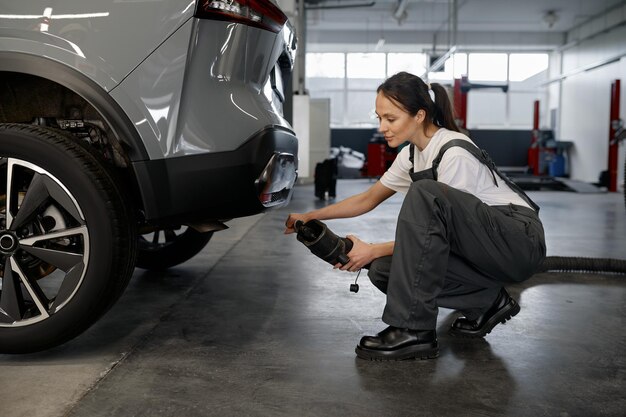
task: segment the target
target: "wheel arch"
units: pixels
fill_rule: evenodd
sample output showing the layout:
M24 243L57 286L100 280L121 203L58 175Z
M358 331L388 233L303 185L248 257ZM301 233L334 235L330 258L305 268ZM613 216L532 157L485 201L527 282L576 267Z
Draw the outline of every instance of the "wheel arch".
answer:
M4 73L0 79L0 88L6 88L1 85L4 77L5 84L10 78L9 73L20 74L37 77L45 81L57 84L66 90L82 99L96 112L100 115L113 134L112 140L116 141L124 151L126 157L132 162L150 159L139 134L120 106L114 100L107 91L92 80L74 69L48 58L23 53L7 52L0 52L0 74ZM14 102L2 102L0 109L0 122L23 122L23 120L6 120L5 116L12 106L18 105ZM55 97L50 97L51 101Z

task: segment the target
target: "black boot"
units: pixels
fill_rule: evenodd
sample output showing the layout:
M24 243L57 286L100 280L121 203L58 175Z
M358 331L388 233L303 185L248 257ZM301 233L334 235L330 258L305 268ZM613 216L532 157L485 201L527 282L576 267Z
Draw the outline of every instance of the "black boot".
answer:
M364 336L356 347L356 353L359 358L370 360L378 360L382 361L391 360L395 360L436 358L438 355L438 344L435 330L417 330L403 329L390 326L375 336Z
M507 292L504 288L502 288L494 304L484 313L474 320L470 320L464 317L457 318L451 327L450 334L457 336L472 338L476 338L483 337L487 334L499 323L504 323L520 312L520 307L517 303Z

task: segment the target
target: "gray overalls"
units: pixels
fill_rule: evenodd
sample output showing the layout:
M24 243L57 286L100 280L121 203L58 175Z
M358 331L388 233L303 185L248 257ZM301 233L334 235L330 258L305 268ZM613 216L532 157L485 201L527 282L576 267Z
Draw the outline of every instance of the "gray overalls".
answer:
M413 181L403 202L398 218L393 256L380 257L372 262L368 274L373 284L388 296L382 319L386 324L397 327L420 330L436 329L438 306L458 310L471 320L476 318L491 306L503 285L527 280L535 272L545 256L544 231L536 211L519 205L489 206L473 195L459 190L437 181L437 167L445 151L453 146L461 146L489 168L497 185L495 174L499 176L532 207L538 210L538 206L515 184L499 171L486 153L466 140L452 140L442 147L431 168L415 173L409 172ZM410 159L413 164L413 149L410 148Z

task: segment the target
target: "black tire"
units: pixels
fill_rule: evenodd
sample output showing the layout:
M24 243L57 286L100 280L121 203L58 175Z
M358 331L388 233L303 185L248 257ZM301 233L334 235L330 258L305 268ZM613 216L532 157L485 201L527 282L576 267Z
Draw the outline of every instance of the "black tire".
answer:
M183 227L175 229L170 228L157 230L139 237L138 252L136 267L150 270L163 270L185 262L200 252L209 242L214 232L201 233L189 227Z
M113 305L122 293L132 275L136 251L137 237L132 208L124 205L124 194L97 156L75 141L53 130L29 125L0 124L0 195L6 198L0 205L0 271L3 277L0 293L0 353L25 353L43 350L63 343L82 333ZM9 172L12 180L7 186Z

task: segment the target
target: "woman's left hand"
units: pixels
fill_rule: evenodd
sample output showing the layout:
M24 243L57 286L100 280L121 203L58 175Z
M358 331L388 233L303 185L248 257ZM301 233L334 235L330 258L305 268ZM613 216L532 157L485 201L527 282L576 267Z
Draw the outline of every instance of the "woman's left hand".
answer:
M339 269L345 271L355 272L371 262L375 259L375 257L373 245L362 241L353 235L349 235L346 237L353 242L353 246L349 253L348 251L349 262L342 266L339 262L334 267L334 269Z

